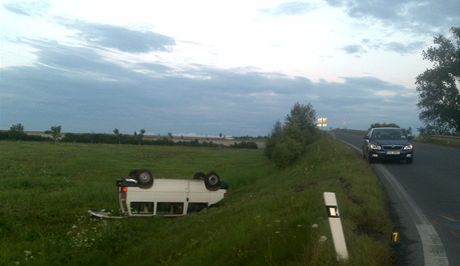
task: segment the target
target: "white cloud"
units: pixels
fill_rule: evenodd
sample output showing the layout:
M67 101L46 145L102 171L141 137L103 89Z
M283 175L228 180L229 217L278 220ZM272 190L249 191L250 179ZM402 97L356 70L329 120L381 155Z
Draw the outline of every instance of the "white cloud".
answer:
M397 92L385 90L381 90L376 92L375 93L376 96L389 97L393 97L399 94L395 93Z
M110 1L53 1L25 2L7 1L0 10L0 24L7 25L0 33L2 44L2 69L11 71L12 67L38 67L43 75L53 77L50 73L69 71L73 79L63 79L63 87L73 88L74 83L84 82L89 88L100 88L103 84L120 82L120 90L130 89L148 94L152 90L162 91L160 99L167 103L173 103L176 96L189 95L183 84L193 86L198 100L206 101L209 97L225 108L243 103L253 106L268 117L271 109L277 115L285 114L296 100L313 101L321 112L335 112L338 120L343 119L331 107L347 110L367 109L367 99L351 92L355 90L370 96L387 98L386 109L391 110L398 96L407 97L415 104L415 94L402 91L406 88L413 89L414 78L430 64L422 60L420 52L425 44L431 43L432 34L406 34L414 25L408 25L399 8L390 7L378 11L371 2L361 3L352 11L353 1L335 1L333 6L319 0L306 2L264 1ZM444 23L411 16L434 29ZM426 11L422 5L402 6L408 9ZM75 21L74 27L63 25L63 21ZM426 6L441 7L433 1L428 1ZM84 79L89 72L93 81ZM397 18L393 24L386 18ZM168 91L160 90L161 86L168 87ZM162 105L152 96L152 102ZM196 84L206 85L204 90ZM398 29L395 25L400 25L404 30ZM411 118L414 124L418 118ZM146 83L153 87L143 87ZM153 109L146 107L145 112ZM190 131L185 127L182 132ZM346 90L339 90L342 85Z

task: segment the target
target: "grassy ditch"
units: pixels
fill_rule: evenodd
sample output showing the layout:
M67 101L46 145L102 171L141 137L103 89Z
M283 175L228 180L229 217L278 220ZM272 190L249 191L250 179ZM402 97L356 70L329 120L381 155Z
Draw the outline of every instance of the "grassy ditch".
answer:
M307 148L306 156L293 166L283 170L274 167L259 150L237 150L233 149L93 144L59 144L0 141L0 181L2 185L0 212L0 264L11 265L160 265L338 265L332 243L322 197L324 191L336 191L350 255L349 265L392 265L392 253L388 242L391 228L385 196L370 167L349 147L327 137L323 137ZM149 218L131 218L120 220L103 220L91 218L86 214L88 209L118 209L114 179L127 173L130 168L149 167L159 177L187 177L198 171L216 170L231 186L230 195L220 205L186 217L174 218L153 217ZM323 234L329 239L322 243L318 241Z
M428 136L424 137L420 136L414 140L417 142L432 144L445 146L447 147L460 148L460 136L456 137L458 138L447 136L448 137L440 136Z

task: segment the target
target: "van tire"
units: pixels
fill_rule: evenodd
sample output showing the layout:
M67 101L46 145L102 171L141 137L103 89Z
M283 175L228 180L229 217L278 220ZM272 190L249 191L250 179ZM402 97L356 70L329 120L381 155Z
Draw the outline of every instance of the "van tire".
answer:
M144 188L148 188L152 186L153 184L153 178L152 172L146 169L138 169L130 171L130 172L128 176L131 178L135 179L138 183L139 187Z
M193 179L200 180L205 180L206 177L205 173L202 172L198 172L194 174Z
M128 175L128 178L137 180L138 170L136 169L134 169L130 171Z
M220 178L215 172L211 172L207 174L204 180L205 181L205 185L208 190L216 190L220 188Z

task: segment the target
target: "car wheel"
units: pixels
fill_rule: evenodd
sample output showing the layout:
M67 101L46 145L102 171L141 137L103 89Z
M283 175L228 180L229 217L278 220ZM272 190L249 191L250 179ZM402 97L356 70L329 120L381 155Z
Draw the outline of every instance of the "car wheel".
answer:
M371 156L369 152L367 155L367 160L369 164L375 163L374 162L374 160Z
M207 174L205 178L205 184L207 189L216 190L220 187L220 178L215 172L211 172Z
M204 180L206 177L206 175L202 172L198 172L194 174L193 179Z
M408 164L412 164L413 160L412 158L410 159L406 159L406 163Z

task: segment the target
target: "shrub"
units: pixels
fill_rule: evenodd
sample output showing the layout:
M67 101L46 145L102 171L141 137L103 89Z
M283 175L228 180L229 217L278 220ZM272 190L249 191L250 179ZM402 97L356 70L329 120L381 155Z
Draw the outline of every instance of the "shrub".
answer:
M252 149L256 149L258 148L257 143L256 143L252 141L241 141L243 142L235 143L229 147L235 148Z
M303 153L304 149L300 142L290 137L287 137L282 139L274 148L272 155L272 159L275 164L280 168L284 168L295 162Z
M296 103L286 117L284 125L279 121L276 122L266 143L265 153L278 167L285 167L296 161L304 152L307 145L313 143L317 136L317 131L315 123L315 112L311 104L303 105Z

